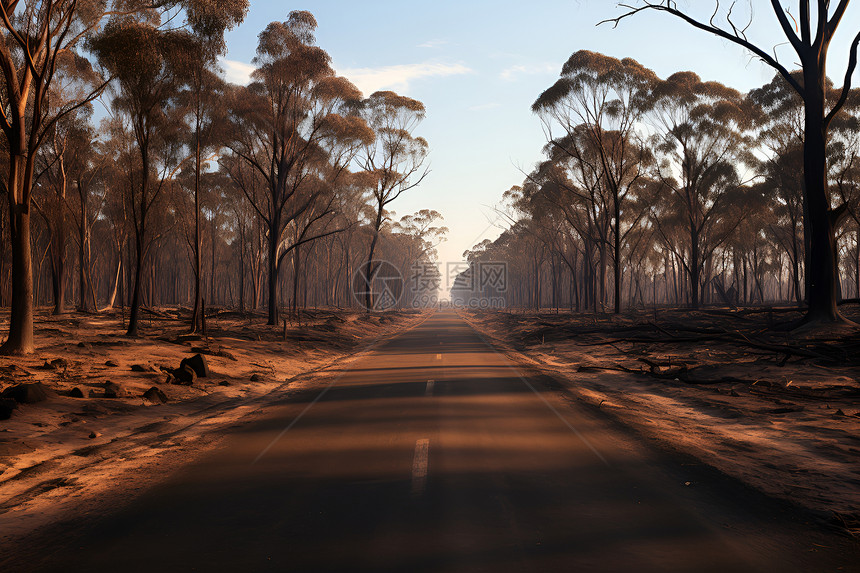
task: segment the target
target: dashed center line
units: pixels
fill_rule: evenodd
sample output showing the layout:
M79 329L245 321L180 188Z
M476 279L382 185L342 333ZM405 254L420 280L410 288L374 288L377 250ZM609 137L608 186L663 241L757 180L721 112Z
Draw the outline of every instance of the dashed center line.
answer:
M416 496L423 494L426 487L426 482L428 467L429 439L425 439L416 440L412 469L412 494Z
M428 380L426 386L425 395L429 396L432 395L433 390L435 382L434 380Z

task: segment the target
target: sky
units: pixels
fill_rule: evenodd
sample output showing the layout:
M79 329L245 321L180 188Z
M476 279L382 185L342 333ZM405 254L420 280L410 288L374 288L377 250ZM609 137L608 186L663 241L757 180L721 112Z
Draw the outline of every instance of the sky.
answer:
M415 133L428 139L430 175L419 186L402 195L392 206L397 218L424 208L440 211L449 230L447 241L438 247L440 263L462 261L463 252L484 239L495 239L502 229L494 210L505 190L522 183L525 174L539 161L546 140L539 118L529 110L536 98L558 78L563 64L576 50L591 50L619 58L632 57L664 78L675 72L691 70L707 80L719 81L744 92L769 82L775 72L741 48L697 30L666 14L642 13L617 25L597 23L623 13L614 0L538 0L531 2L500 0L442 0L408 3L398 0L318 0L295 4L254 0L243 24L227 34L228 53L222 62L228 80L239 83L247 81L259 34L270 21L285 21L290 10L309 10L318 21L317 43L331 55L335 71L351 80L366 96L379 89L392 90L424 102L427 116ZM795 61L767 0L751 0L753 19L747 37L777 54L782 63L793 69ZM860 8L855 1L848 11L832 46L828 69L838 86L842 84L851 36L860 30ZM711 0L678 0L678 6L707 19L715 4ZM741 10L742 0L736 10L749 18L749 10Z

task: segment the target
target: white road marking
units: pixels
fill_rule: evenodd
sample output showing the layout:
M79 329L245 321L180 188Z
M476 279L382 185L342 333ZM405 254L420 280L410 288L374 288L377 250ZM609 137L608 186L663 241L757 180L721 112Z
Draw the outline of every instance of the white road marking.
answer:
M434 380L428 380L426 386L425 395L429 396L432 395L433 390L435 382Z
M412 495L420 495L425 491L428 467L429 439L424 439L416 440L412 469Z

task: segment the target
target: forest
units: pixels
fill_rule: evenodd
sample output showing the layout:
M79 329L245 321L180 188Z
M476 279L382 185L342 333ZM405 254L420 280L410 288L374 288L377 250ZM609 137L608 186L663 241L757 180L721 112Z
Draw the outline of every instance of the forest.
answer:
M482 3L317 2L313 12L246 0L0 0L0 382L0 571L857 571L860 561L860 87L856 87L860 23L847 0L749 0L588 2ZM709 79L696 60L673 58L673 51L695 48L718 63ZM754 72L733 75L740 52ZM717 42L692 46L680 30ZM480 221L479 201L495 220Z
M470 261L505 261L509 272L507 299L511 306L619 313L625 309L659 305L698 308L704 305L807 304L810 279L808 213L804 193L804 101L779 72L769 83L745 93L685 70L663 79L631 58L618 59L584 50L575 52L564 65L559 79L538 96L531 107L542 123L547 140L542 161L517 185L505 192L499 211L511 225L495 240L485 240L465 254ZM855 87L837 107L841 92L828 80L828 105L837 111L830 126L826 160L838 270L837 297L841 301L860 297L860 91ZM790 76L802 84L801 71Z
M0 207L0 306L12 308L6 353L33 352L33 308L49 305L56 316L71 308L88 313L119 307L127 334L139 334L142 314L162 304L191 308L190 331L204 329L206 308L265 309L269 325L279 325L283 307L292 315L305 307L351 307L373 302L354 300L351 280L362 263L373 277L376 260L391 261L405 277L413 263L432 260L435 246L446 232L438 212L428 209L398 218L390 206L401 194L417 186L427 174L428 142L415 133L426 112L422 102L387 90L364 96L349 80L334 73L328 53L315 42L316 19L307 11L292 11L284 22L272 22L261 32L249 85L226 83L217 61L224 50L224 32L243 21L248 1L105 1L4 4L6 48L0 55L5 81L0 90L6 105L2 125L2 182L7 199Z

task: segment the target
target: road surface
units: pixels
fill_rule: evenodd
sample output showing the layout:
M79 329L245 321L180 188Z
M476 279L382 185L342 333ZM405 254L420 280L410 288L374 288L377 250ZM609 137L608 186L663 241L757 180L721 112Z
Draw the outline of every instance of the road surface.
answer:
M57 534L57 550L35 569L53 571L329 571L333 572L586 571L849 571L860 562L852 542L807 523L810 518L784 503L773 501L682 455L660 450L591 409L565 396L541 378L524 372L492 348L454 312L438 312L417 327L383 343L350 365L333 367L329 381L265 411L261 419L236 431L221 448L146 493L129 506L82 530L69 527Z

